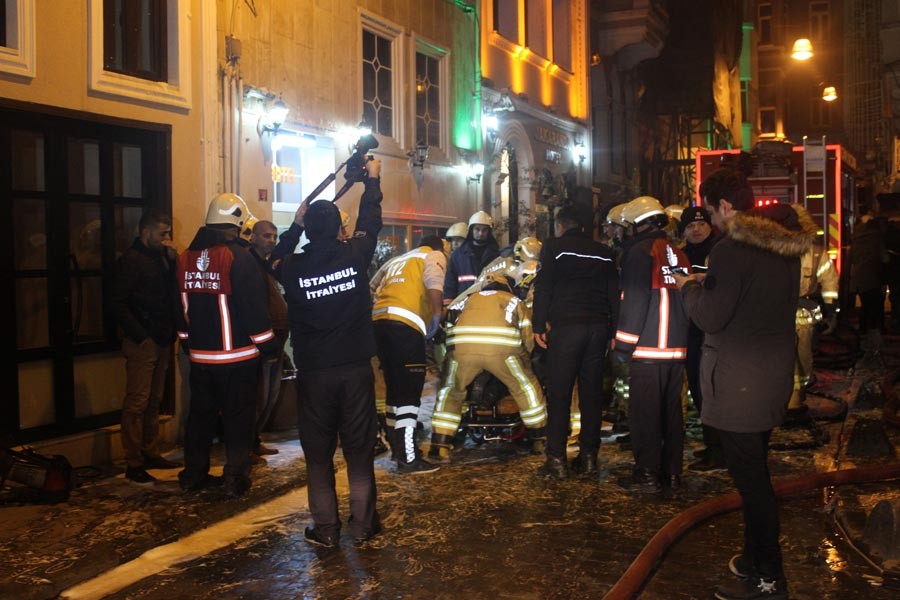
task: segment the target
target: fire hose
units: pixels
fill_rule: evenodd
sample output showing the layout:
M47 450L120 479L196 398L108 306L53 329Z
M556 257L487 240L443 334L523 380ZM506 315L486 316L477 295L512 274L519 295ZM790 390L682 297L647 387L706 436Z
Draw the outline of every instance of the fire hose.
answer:
M739 508L742 504L740 496L736 491L697 505L681 513L672 519L657 532L604 597L603 600L628 600L635 598L665 552L686 532L708 518ZM827 486L866 483L900 478L900 462L887 465L814 473L795 478L775 481L773 485L776 497L782 498L810 491Z

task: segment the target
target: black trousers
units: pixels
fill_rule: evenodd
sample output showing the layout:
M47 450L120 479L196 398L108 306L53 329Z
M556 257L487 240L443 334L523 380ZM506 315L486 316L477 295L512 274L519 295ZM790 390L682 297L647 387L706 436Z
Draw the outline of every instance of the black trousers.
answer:
M698 414L702 414L702 407L703 401L700 380L700 366L704 334L692 324L689 332L685 368L691 397L697 409ZM715 428L702 424L702 433L704 444L709 454L711 459L724 461L721 447L721 443L718 439Z
M421 332L401 322L384 319L374 321L374 327L378 358L383 372L386 386L386 423L390 428L400 429L408 427L416 428L422 392L425 380L426 358L425 339Z
M751 559L754 567L760 576L770 578L783 576L782 554L779 539L780 529L776 499L771 482L767 460L770 431L755 433L740 433L717 430L724 452L728 470L743 501L744 533L744 555Z
M879 287L859 293L861 305L859 315L859 332L864 333L870 330L879 330L883 328L884 320L884 294L883 289Z
M235 478L248 481L251 467L250 453L254 435L258 368L258 358L228 366L191 363L189 379L191 395L184 445L185 469L178 477L183 485L191 485L201 482L210 469L210 449L221 415L226 453L226 463L223 474L226 479Z
M579 405L581 416L581 430L579 436L579 451L586 454L596 453L600 449L601 439L603 392L603 374L604 360L609 339L609 329L605 323L583 323L552 326L548 336L547 360L548 402L547 455L565 459L570 420L570 413L574 384L578 381Z
M377 522L376 491L373 461L377 425L373 374L370 361L365 361L329 368L302 372L298 378L298 405L299 435L306 462L309 505L315 525L326 535L337 535L341 527L335 485L334 455L339 436L344 457L346 461L350 492L350 526L354 536L359 537L371 531Z
M668 475L680 475L682 471L684 436L681 396L685 364L678 362L641 362L633 360L630 365L629 398L629 423L635 468Z

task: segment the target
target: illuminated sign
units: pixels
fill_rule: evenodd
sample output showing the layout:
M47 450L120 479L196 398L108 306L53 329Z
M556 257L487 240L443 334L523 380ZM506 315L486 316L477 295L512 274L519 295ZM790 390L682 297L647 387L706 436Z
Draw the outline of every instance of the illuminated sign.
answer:
M560 131L546 127L538 126L535 132L535 138L536 140L545 144L562 148L567 148L569 145L569 140L568 135Z
M279 166L277 164L273 164L272 169L272 181L276 183L287 183L292 184L296 182L295 168Z

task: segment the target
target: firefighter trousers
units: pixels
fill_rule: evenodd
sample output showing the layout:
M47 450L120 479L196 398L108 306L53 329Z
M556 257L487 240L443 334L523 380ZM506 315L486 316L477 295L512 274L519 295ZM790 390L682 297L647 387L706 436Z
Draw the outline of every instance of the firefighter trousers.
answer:
M529 356L522 350L512 353L501 350L494 352L473 353L467 349L456 348L448 353L445 362L444 374L432 422L433 433L451 437L455 435L461 421L462 405L465 399L468 387L479 373L486 371L498 378L507 388L517 403L522 421L528 429L533 430L545 427L547 420L546 404L541 387L531 367Z
M299 435L307 466L308 492L310 511L317 529L327 536L337 535L341 527L335 485L334 457L339 435L343 455L346 462L350 493L349 501L351 518L350 525L354 537L363 537L378 528L378 515L376 509L376 487L373 464L377 425L374 397L374 378L370 360L334 367L302 372L298 380Z
M629 420L632 448L636 468L670 476L681 475L684 440L683 414L681 400L684 375L684 364L679 362L641 362L632 360L630 367L630 407Z
M815 332L815 323L796 323L797 349L795 363L793 393L788 405L788 409L799 409L804 406L806 398L806 387L810 380L813 373L813 340Z

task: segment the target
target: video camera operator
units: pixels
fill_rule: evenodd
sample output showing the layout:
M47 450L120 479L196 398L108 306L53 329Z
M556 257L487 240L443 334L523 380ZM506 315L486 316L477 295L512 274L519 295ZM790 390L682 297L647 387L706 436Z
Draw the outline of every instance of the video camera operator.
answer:
M285 290L299 391L299 435L307 463L309 504L314 525L305 529L304 537L309 543L331 548L338 544L341 525L336 498L333 459L339 435L348 473L350 492L350 525L355 543L363 543L380 532L381 526L376 507L376 490L373 462L377 427L374 382L371 360L376 351L372 320L372 305L366 272L373 258L382 221L381 213L380 160L369 158L358 170L347 168L347 182L338 197L356 181L365 182L354 235L347 241L336 239L342 222L338 207L331 201L311 202L314 193L302 203L295 216L294 223L282 237L272 259L278 277ZM304 228L309 243L301 254L293 254ZM352 160L374 146L363 147L359 144Z

